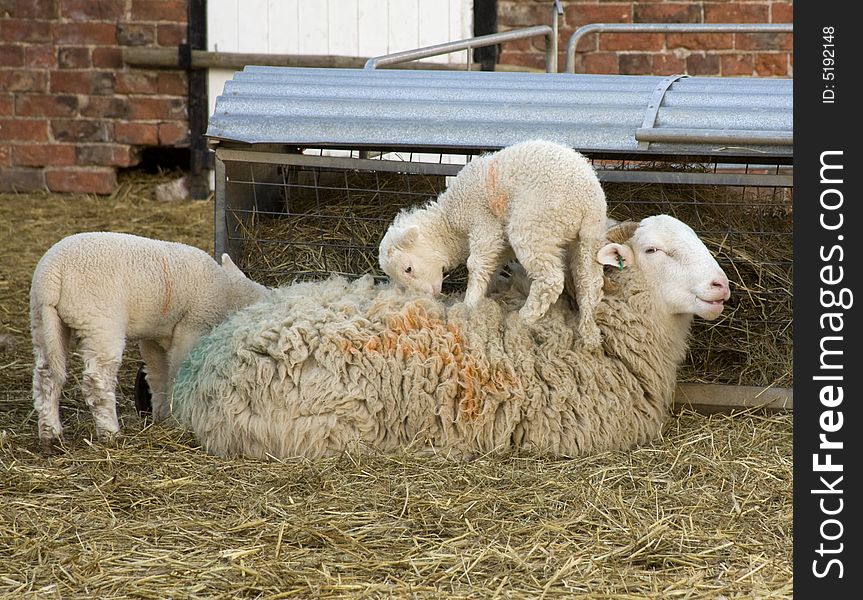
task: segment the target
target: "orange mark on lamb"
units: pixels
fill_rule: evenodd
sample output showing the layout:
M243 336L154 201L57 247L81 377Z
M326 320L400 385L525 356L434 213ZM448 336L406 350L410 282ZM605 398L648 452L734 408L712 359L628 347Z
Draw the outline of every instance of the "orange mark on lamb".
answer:
M425 361L436 357L444 366L455 365L458 388L455 400L457 404L454 412L461 421L472 421L480 417L484 409L484 396L501 393L518 386L517 380L505 370L497 366L492 366L464 351L464 341L459 328L436 317L430 316L423 306L417 303L409 303L401 313L388 318L386 328L356 345L345 341L344 350L349 353L379 354L388 358L399 356ZM410 333L425 331L434 342L426 343Z
M508 207L509 197L500 189L498 167L495 161L491 160L488 166L487 182L489 198L489 207L493 215L498 218L503 218Z

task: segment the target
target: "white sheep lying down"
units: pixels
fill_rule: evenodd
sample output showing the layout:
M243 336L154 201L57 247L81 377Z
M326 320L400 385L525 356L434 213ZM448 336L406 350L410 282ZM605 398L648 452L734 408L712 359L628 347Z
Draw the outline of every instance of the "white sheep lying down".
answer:
M558 457L633 446L656 437L669 413L678 366L685 356L687 334L694 314L710 320L719 315L729 294L727 277L690 227L664 214L614 227L596 257L605 267L605 292L596 317L604 338L602 348L586 350L577 331L578 316L562 298L535 324L527 325L515 312L525 300L527 279L514 275L471 311L462 302L447 303L375 283L368 276L352 283L340 278L277 289L268 300L238 312L199 341L179 370L173 392L173 416L193 431L208 453L257 457L321 457L352 449L368 452L396 452L410 447L456 457L521 448Z
M84 365L81 388L94 417L97 435L106 440L120 432L115 403L116 378L127 338L138 342L145 365L147 381L153 393L153 414L156 421L165 418L170 404L165 401L178 366L196 340L233 311L262 298L268 289L249 279L223 254L221 266L203 250L187 245L119 233L93 232L71 235L59 241L44 254L34 270L30 293L30 317L35 359L33 393L41 442L47 449L63 435L58 404L67 373L66 364L71 334L77 338Z
M395 282L407 288L439 295L444 271L466 263L469 275L464 302L472 308L484 297L495 271L514 256L523 267L531 281L530 291L519 313L528 324L542 317L564 289L566 275L565 260L567 256L580 312L579 330L586 346L599 346L599 331L594 322L594 311L601 298L602 268L594 259L595 250L605 231L606 201L604 192L591 164L584 156L567 146L544 140L529 140L475 158L464 167L437 199L425 205L399 212L378 246L381 269Z

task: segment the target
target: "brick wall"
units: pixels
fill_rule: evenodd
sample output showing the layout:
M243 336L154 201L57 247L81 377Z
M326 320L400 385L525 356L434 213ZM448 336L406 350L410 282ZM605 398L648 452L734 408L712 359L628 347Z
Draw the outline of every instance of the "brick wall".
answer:
M183 0L0 0L0 191L23 191L42 190L107 194L115 190L117 169L137 165L142 149L149 146L188 147L188 128L186 110L187 85L185 72L126 68L122 62L122 46L175 47L186 40L187 1Z
M787 34L680 34L594 33L582 38L576 53L576 72L667 75L681 73L712 76L792 76L792 36ZM669 22L692 23L791 23L793 13L792 2L767 0L739 1L677 1L647 0L630 1L610 0L563 1L564 12L559 21L559 70L563 71L566 63L565 52L570 37L577 28L588 23L660 23ZM552 2L536 0L498 0L498 30L551 23ZM502 44L500 59L502 63L545 69L544 39L537 38Z

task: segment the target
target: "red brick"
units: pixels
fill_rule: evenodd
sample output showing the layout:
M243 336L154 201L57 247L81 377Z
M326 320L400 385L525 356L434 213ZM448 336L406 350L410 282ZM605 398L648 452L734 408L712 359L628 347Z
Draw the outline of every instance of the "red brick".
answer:
M14 163L18 166L69 166L75 164L75 146L68 144L19 144L14 147L13 153Z
M0 95L0 117L11 117L13 113L14 103L13 99L14 97L10 94L6 94L4 95Z
M0 192L21 192L44 191L46 188L43 170L39 168L8 168L3 171L2 177L0 177Z
M125 119L128 113L127 106L127 99L124 97L110 96L85 96L79 99L79 111L82 117L109 119Z
M59 68L68 69L73 69L88 68L92 66L91 55L91 49L87 47L60 47L57 52L57 64Z
M114 142L148 146L154 146L158 144L158 125L147 123L135 123L119 122L114 124Z
M132 0L132 5L131 16L133 21L165 21L187 23L187 11L186 2L182 0Z
M692 34L671 33L667 35L666 42L668 49L679 48L683 48L693 50L707 50L730 49L734 47L734 34L728 33L710 33Z
M641 4L635 1L634 6L633 21L641 23L696 23L700 21L701 17L701 8L699 4L690 2L686 3Z
M619 68L618 55L615 53L609 53L597 52L588 54L576 55L576 72L583 73L615 74L619 73Z
M516 2L509 0L503 0L498 2L497 13L497 20L501 30L505 29L530 26L538 24L545 24L550 22L551 14L551 6L536 3Z
M48 141L48 124L43 120L14 118L12 119L0 119L0 140L29 141Z
M24 62L30 68L36 69L43 68L56 68L56 56L55 49L49 45L39 45L37 46L26 46L24 50Z
M76 150L76 164L83 166L109 166L126 168L136 164L141 160L138 154L131 146L118 144L87 144L78 146Z
M14 18L27 19L42 19L49 20L58 17L58 4L57 0L19 0L16 2L11 2L11 7L10 16Z
M793 22L793 7L791 3L785 3L775 2L771 4L771 23L789 23Z
M85 142L107 142L110 137L110 130L109 125L101 120L79 119L73 120L51 120L51 130L54 140L61 141L80 143Z
M726 76L752 76L755 74L754 69L754 54L733 53L720 56L721 75Z
M668 75L684 73L686 69L685 61L681 58L672 53L653 54L653 75Z
M119 19L124 15L125 9L125 0L60 0L60 9L62 18L77 21L115 21Z
M686 73L690 75L703 75L708 76L715 75L719 75L720 71L720 61L718 55L712 54L693 53L686 57Z
M186 122L168 122L159 124L158 129L159 144L165 146L188 146L189 142L189 130Z
M51 25L49 21L14 19L5 19L0 22L2 34L2 39L8 43L16 42L33 43L46 43L51 41Z
M103 95L110 95L114 93L115 82L113 72L90 70L83 71L65 70L51 72L50 91L57 93L69 93Z
M0 88L10 92L27 92L42 93L47 92L48 86L48 79L46 71L26 70L0 70Z
M664 34L648 33L605 33L600 35L599 42L600 49L605 50L627 50L658 51L664 49Z
M754 33L750 34L736 34L735 48L742 50L770 51L785 50L791 50L793 41L791 34L761 33Z
M48 188L53 192L92 193L106 195L112 193L117 187L116 169L104 167L95 167L87 168L79 167L77 168L56 169L50 168L45 170L45 178Z
M186 42L187 26L184 24L158 24L156 30L156 41L159 46L170 47L178 46Z
M0 67L15 67L24 65L23 52L23 46L19 45L14 45L0 44Z
M112 23L74 22L67 23L54 23L54 40L56 45L104 45L111 46L117 44L116 25Z
M155 26L151 24L133 23L119 23L117 27L117 33L118 43L122 46L152 46L155 41Z
M546 66L544 54L525 52L508 52L504 47L500 56L500 63L525 67L539 71L545 71Z
M124 64L122 56L122 49L115 47L98 47L93 49L92 56L93 65L95 68L118 69L122 68Z
M129 112L128 117L130 121L162 120L177 118L186 118L186 112L185 99L173 98L158 98L140 96L129 98Z
M788 55L784 53L758 53L755 57L755 67L756 73L760 76L786 76L788 73Z
M116 93L121 94L156 94L158 90L158 77L156 72L136 70L130 70L117 73L117 77L115 89Z
M0 145L0 166L5 167L11 167L12 163L12 146L8 145Z
M17 116L46 117L67 117L76 115L78 108L78 97L73 95L39 94L27 94L25 95L19 95L16 99L15 111Z
M158 72L158 93L166 95L181 96L185 97L188 93L188 82L185 73L181 72Z
M573 30L584 25L591 23L631 22L633 17L632 3L618 3L605 5L585 3L567 3L564 14L564 22L566 27ZM566 42L569 39L567 35Z
M712 3L704 2L704 22L709 23L767 23L769 18L769 5L765 3Z
M619 56L619 65L620 74L637 75L641 75L652 74L652 62L650 54L638 53L626 53Z

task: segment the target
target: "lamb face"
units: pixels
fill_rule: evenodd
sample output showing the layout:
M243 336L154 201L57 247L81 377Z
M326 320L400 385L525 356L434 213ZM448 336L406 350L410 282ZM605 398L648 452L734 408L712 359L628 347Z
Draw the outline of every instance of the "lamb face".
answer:
M656 215L642 220L626 244L607 244L599 251L598 259L601 263L612 267L633 264L644 273L647 281L655 282L658 298L669 315L696 315L709 320L718 317L730 295L728 278L704 244L690 227L677 219L667 215Z
M428 243L422 237L418 226L414 225L403 227L393 224L384 236L379 246L379 260L381 268L395 283L402 287L434 296L439 296L442 290L443 272L443 264L428 247Z

